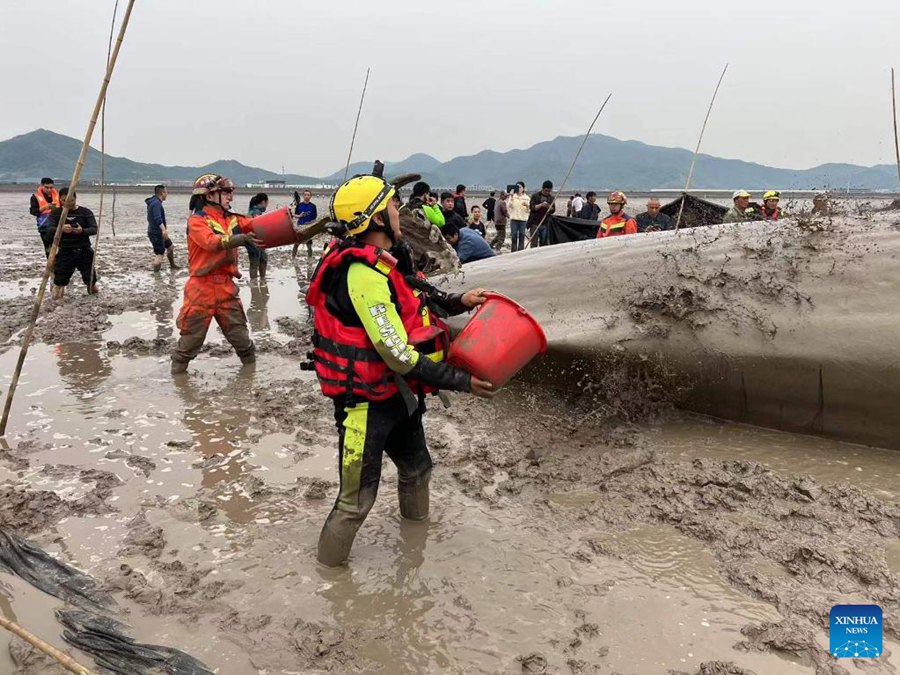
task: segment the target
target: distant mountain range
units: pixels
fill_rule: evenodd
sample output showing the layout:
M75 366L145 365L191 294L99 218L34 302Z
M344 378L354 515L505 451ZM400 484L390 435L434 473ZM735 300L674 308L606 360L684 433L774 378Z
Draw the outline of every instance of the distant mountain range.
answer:
M503 187L522 179L531 190L547 179L558 181L564 176L581 141L581 137L559 137L529 147L502 153L490 150L441 162L428 154L417 153L401 161L386 162L386 176L416 171L434 186L454 186L458 183L482 187ZM647 190L683 187L693 153L685 149L662 147L595 134L590 137L568 183L571 189L599 189ZM893 165L861 166L849 164L827 164L804 170L792 170L701 154L694 173L693 186L698 189L824 189L851 188L875 190L898 190L896 169ZM62 184L71 173L81 148L81 141L43 129L38 130L0 142L0 182L34 183L47 174ZM291 185L331 185L341 182L343 168L328 176L317 177L278 173L242 164L235 160L222 160L200 167L170 166L143 163L108 155L106 161L106 181L123 183L188 182L203 173L217 173L228 176L238 184L284 180ZM82 175L84 181L99 181L100 153L91 147ZM356 162L351 165L350 175L371 171L372 162Z

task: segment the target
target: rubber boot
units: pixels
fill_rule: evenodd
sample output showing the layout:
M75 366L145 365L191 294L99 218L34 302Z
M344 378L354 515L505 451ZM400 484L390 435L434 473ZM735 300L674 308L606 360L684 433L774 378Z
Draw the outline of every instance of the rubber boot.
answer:
M154 258L153 268L153 272L160 272L162 265L162 256L157 254Z
M267 260L261 259L259 262L259 277L261 282L264 282L266 278L267 264Z
M250 280L252 281L257 280L259 273L259 265L260 267L259 259L255 258L251 258L249 261L249 266Z
M177 360L173 357L171 361L171 375L177 375L182 374L186 372L190 361Z
M168 259L170 269L176 270L180 268L176 263L174 257L174 252L173 247L169 247L166 252L166 255Z
M406 477L398 476L398 493L400 511L402 518L413 521L421 521L428 518L430 505L430 483L431 469L417 476Z
M317 561L327 567L336 567L346 563L356 535L374 503L378 486L374 488L361 488L359 495L359 510L355 512L349 512L334 508L329 515L318 539Z
M51 291L51 295L52 299L57 300L62 300L64 295L65 286L59 286L54 284Z

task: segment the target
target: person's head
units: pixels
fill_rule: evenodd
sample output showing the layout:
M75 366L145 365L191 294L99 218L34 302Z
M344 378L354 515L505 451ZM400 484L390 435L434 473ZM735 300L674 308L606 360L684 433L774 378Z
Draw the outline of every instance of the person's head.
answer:
M70 210L76 208L77 204L77 192L70 192L68 187L65 187L59 190L60 205L67 205Z
M412 192L412 197L416 197L422 199L424 202L426 196L431 190L430 186L424 181L420 181L414 184Z
M54 182L52 178L48 177L43 177L40 182L41 189L45 195L49 197L51 195L54 188Z
M371 175L355 176L340 186L332 196L329 205L330 216L333 221L345 226L344 236L356 236L369 243L375 243L385 235L394 243L401 238L398 207L395 199L396 189L379 177Z
M459 196L464 196L464 195L466 191L466 186L462 184L458 184L456 188L456 194L461 195Z
M476 205L471 208L471 214L474 222L478 222L481 217L481 211L480 207Z
M548 196L551 194L553 187L552 181L547 180L543 182L541 192L543 195Z
M594 191L590 191L586 193L586 199L589 203L593 204L596 202L597 196L595 192Z
M574 197L579 198L581 197L581 194L578 192L577 191L574 195Z
M508 198L508 193L505 191L501 191L499 195L499 200L504 201Z
M495 197L495 191L491 191L489 194L490 197Z
M165 185L159 184L154 187L154 195L162 201L165 201L168 195L167 189Z
M444 210L449 211L453 210L454 204L454 194L447 192L442 192L440 196L441 205Z
M749 207L749 203L751 196L751 194L745 190L738 190L733 193L733 200L735 207L741 210L745 210Z
M227 212L233 200L235 187L233 182L226 177L215 174L204 174L195 180L192 194L199 196L207 203L217 205Z
M266 211L269 199L267 193L258 193L250 199L248 210L249 209L259 208Z
M776 190L770 190L765 192L763 198L765 206L768 210L773 210L777 207L780 200L780 192Z
M427 205L432 206L436 205L438 201L438 196L434 191L429 191L424 195L424 200Z
M614 215L621 212L627 202L627 197L622 191L614 191L607 197L607 203L611 214Z
M646 206L647 213L655 217L659 213L661 205L659 199L655 197L652 197L648 199Z
M455 224L448 222L442 229L442 233L447 242L452 246L456 247L459 241L459 230Z
M516 184L516 188L517 194L523 194L525 191L526 187L524 182L520 181L519 180Z
M302 199L304 203L308 203L311 201L312 195L310 190L304 190L302 194Z

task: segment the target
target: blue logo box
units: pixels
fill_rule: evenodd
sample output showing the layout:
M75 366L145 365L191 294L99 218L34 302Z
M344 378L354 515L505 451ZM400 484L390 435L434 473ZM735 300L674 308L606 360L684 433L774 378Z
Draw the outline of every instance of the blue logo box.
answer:
M877 658L883 654L883 613L881 607L874 605L834 605L830 612L830 654L836 658Z

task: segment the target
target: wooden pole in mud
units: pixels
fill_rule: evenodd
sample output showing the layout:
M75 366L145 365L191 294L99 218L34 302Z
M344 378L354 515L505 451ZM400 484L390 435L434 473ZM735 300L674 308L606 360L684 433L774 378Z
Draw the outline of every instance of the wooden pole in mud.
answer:
M677 233L679 230L687 194L691 184L696 162L699 152L703 137L712 108L721 84L728 67L726 63L716 86L699 135L698 140L691 163L676 221L675 230Z
M8 390L0 423L0 436L5 435L13 399L32 337L49 278L54 266L64 223L65 224L69 209L67 199L63 204L44 272L35 300L27 329L23 337L15 370ZM90 143L124 37L135 1L129 0L113 52L109 61L86 133L80 153L74 169L69 188L70 194L75 193Z
M346 165L343 180L346 181L348 176L351 159L359 122L367 87L370 72L370 68L367 68L366 76L355 123Z
M93 287L96 277L96 262L99 250L103 211L105 187L105 111L107 99L104 95L100 118L101 128L101 153L100 176L100 191L99 206L97 222L97 232L92 262L89 287ZM110 28L108 44L107 67L110 60L114 31L115 21L119 0L116 0L112 17Z
M114 237L115 235L115 217L116 195L116 188L117 187L113 186L113 196L111 208L111 230Z
M0 615L0 626L12 633L16 635L55 660L66 669L78 675L94 675L93 671L80 664L71 657L34 635L16 623Z
M590 135L595 124L611 97L611 92L605 100L598 111L588 129L557 192L557 196L561 194L585 145L587 140ZM540 228L552 209L547 208L534 232L529 239L528 246L531 247L534 240L537 235Z
M891 71L892 107L893 111L893 126L895 141L895 147L898 177L898 181L900 181L900 138L898 138L897 107L896 101L894 69L893 67Z

